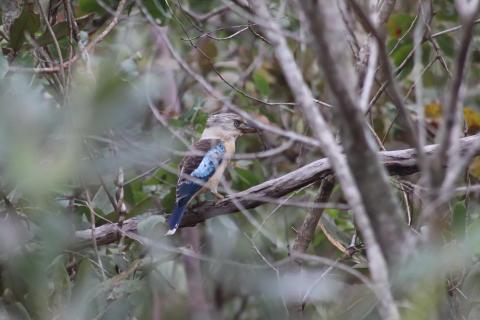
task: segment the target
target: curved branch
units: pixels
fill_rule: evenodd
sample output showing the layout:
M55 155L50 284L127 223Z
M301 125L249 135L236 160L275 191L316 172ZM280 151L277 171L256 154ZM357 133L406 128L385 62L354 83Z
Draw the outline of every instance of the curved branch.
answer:
M323 213L325 209L321 208L312 208L305 218L302 225L299 230L293 246L293 250L298 252L305 253L307 249L314 237L316 228ZM333 190L335 183L333 177L326 177L322 182L319 191L315 200L315 203L322 203L328 201Z
M184 218L180 227L190 227L217 216L235 213L238 209L231 199L235 197L245 208L249 209L257 207L264 203L261 199L266 197L271 198L278 198L318 180L321 180L332 173L328 160L323 158L295 170L282 176L267 181L241 192L236 193L218 203L204 202L190 209ZM385 151L379 153L383 164L391 175L402 176L409 175L418 172L416 152L414 149L403 149L405 150ZM111 243L117 240L120 232L119 226L115 223L100 226L96 228L95 233L99 245ZM480 145L480 134L460 139L460 147L461 155L472 151L472 147ZM91 243L91 230L87 229L75 232L76 243L78 247L87 246ZM137 225L144 218L136 217L125 221L121 232L128 233L137 233ZM424 150L427 155L437 151L438 145L427 145ZM480 155L480 148L474 151L475 155Z

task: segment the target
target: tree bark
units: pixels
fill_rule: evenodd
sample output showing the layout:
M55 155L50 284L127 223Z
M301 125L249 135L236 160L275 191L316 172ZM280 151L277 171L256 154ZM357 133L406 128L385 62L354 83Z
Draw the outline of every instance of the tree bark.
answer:
M272 198L279 198L307 185L313 182L321 180L332 174L328 159L322 158L284 175L267 181L241 192L236 193L221 201L216 203L208 201L189 209L182 222L180 228L193 226L206 220L217 216L236 213L238 210L230 198L235 197L247 210L269 202L261 199L265 197ZM416 153L414 149L399 150L379 152L380 159L390 175L405 176L418 172ZM115 223L100 226L96 228L95 233L99 245L115 242L118 238L118 227ZM480 143L480 134L460 139L460 154L465 154L472 151L472 146ZM91 229L76 231L75 236L77 246L85 247L91 245ZM125 220L122 230L127 233L135 233L139 222L145 218L139 217ZM427 145L424 150L427 155L431 154L437 150L438 145ZM476 149L474 155L480 155L480 149Z

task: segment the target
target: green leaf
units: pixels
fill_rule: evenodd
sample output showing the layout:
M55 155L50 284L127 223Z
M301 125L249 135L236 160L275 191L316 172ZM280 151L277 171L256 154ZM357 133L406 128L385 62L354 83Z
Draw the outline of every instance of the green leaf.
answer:
M163 26L166 20L169 16L168 11L169 13L168 5L165 0L146 0L142 3L153 18L157 19Z
M11 27L9 37L9 45L14 51L18 51L24 42L25 40L25 33L33 34L40 29L40 19L39 15L34 12L31 5L25 5L23 9L21 14L15 19Z
M85 259L81 259L81 260L78 264L76 276L76 282L78 286L78 283L86 282L90 279L95 275L94 267L92 263L88 258L83 258Z
M413 44L410 42L399 47L392 55L393 61L395 66L398 67L404 62L413 48ZM413 59L410 59L407 63L403 68L401 72L399 77L402 79L406 77L411 71L413 68Z
M104 14L105 10L98 4L96 0L80 0L79 3L79 8L81 12L86 14L89 13L93 13ZM104 1L107 5L111 6L111 1Z
M59 40L66 36L69 30L67 21L62 21L52 26L56 39ZM53 42L53 38L47 29L36 41L39 46L45 46ZM77 24L80 30L93 20L94 14L89 14L84 16L77 18L76 20Z
M129 208L127 215L127 218L130 218L139 214L145 213L145 211L149 210L152 206L152 199L150 196L146 196L139 202L133 207Z
M393 38L399 38L403 36L409 28L412 23L414 19L414 17L405 13L394 13L396 14L392 14L387 23L387 28L389 35Z
M195 128L198 133L204 132L203 131L204 129L208 118L208 114L200 110L196 115L195 119Z
M241 189L247 188L257 184L260 183L259 179L252 171L236 167L233 172L235 173L235 187Z
M270 88L270 86L267 80L262 74L261 72L255 72L253 76L253 78L255 85L256 89L260 92L261 95L265 96L269 96L271 91Z
M455 52L455 46L453 38L447 35L445 35L437 38L437 42L440 48L444 53L445 55L449 57L453 57Z
M168 194L163 197L161 203L162 201L162 204L168 212L171 212L173 209L175 203L176 195L176 191L174 187L172 187L168 193Z
M398 67L407 57L413 48L413 44L412 43L408 43L401 46L394 52L392 56L394 64Z
M124 196L125 200L129 205L134 206L141 202L144 198L148 196L143 192L143 188L142 181L140 180L136 180L124 186L124 192L125 192Z
M166 185L175 186L177 182L178 178L179 177L175 174L165 169L161 168L156 171L154 176L156 180L157 184L159 182L164 185ZM175 170L175 167L172 167L172 170ZM145 183L149 182L149 180L148 179Z
M466 224L467 210L464 201L459 201L454 205L453 210L453 217L452 222L454 232L459 236L463 236L465 233Z

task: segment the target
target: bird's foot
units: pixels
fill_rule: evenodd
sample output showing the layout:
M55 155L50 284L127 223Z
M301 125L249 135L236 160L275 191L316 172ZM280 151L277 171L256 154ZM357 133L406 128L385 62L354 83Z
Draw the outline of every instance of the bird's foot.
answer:
M223 200L226 197L218 192L214 191L212 191L212 194L218 199L215 200L217 200L216 202Z

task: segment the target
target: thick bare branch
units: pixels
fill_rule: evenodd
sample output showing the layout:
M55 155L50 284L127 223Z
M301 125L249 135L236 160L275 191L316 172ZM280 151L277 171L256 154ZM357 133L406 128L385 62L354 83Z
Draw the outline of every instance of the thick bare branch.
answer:
M394 9L396 0L384 0L379 9L379 25L381 25L385 24L388 20Z
M357 123L356 132L347 129L352 136L346 138L347 162L341 153L340 148L327 124L313 102L312 93L306 84L284 37L281 29L272 17L263 1L250 1L253 10L265 23L265 34L267 38L273 45L275 54L291 91L297 103L301 108L315 136L319 141L322 149L330 160L338 181L354 213L358 225L366 242L370 268L379 292L380 304L380 309L385 318L394 319L400 318L389 289L387 265L385 259L385 253L377 238L380 231L375 229L363 200L373 200L362 198L361 191L362 186L355 181L354 177L359 168L351 165L360 163L347 158L351 156L356 157L355 153L348 153L353 148L361 154L359 146L371 151L372 145L368 144L363 113L351 101L349 110L344 110L344 101L337 99L343 112L351 117L358 117L353 121ZM374 165L378 162L375 154L366 161L366 157L356 158L363 164L373 164L370 172L379 172L381 178L383 167ZM351 95L344 86L331 85L335 95L348 99ZM312 20L312 16L317 17L317 8L306 8L305 13L308 20ZM370 204L370 215L377 215L378 200L374 200L375 204ZM388 214L397 212L392 196ZM396 241L402 239L389 230L388 239ZM353 82L353 74L335 74ZM375 185L374 190L389 190L385 182L385 188L379 187L384 184ZM324 66L326 73L344 71L342 70L329 70ZM355 139L366 139L359 144L354 143ZM320 51L324 55L324 49L329 49L326 43ZM324 28L320 33L333 32ZM333 66L339 61L328 61ZM383 198L382 203L386 197L384 193L378 198ZM342 20L338 17L337 21L331 21L335 24ZM392 245L392 241L387 241L385 245ZM320 20L332 17L325 15ZM336 4L332 2L330 6L336 8ZM370 184L365 191L372 189ZM377 198L378 192L372 192ZM336 33L336 38L343 36ZM352 118L344 123L351 122ZM385 215L380 214L383 220ZM314 30L319 28L311 26ZM323 40L316 38L317 42ZM349 159L350 165L346 164ZM338 42L338 38L333 41ZM331 80L327 75L327 80ZM359 169L363 172L364 168ZM372 180L380 180L376 178Z
M339 113L343 136L343 144L349 167L343 161L335 166L334 157L336 153L325 150L332 162L339 182L350 201L355 201L358 205L352 205L357 223L365 240L369 264L376 287L381 296L379 310L383 317L387 319L399 319L400 316L389 287L389 279L386 259L391 263L401 255L402 248L399 243L402 243L405 237L401 222L399 207L393 194L389 188L386 174L376 155L374 142L368 132L365 119L361 110L354 102L354 97L356 78L349 62L350 57L345 54L348 50L345 43L338 40L343 38L343 32L337 21L341 21L336 2L319 1L315 3L311 1L301 1L302 5L313 35L318 55L317 59L324 71L328 83L338 103ZM313 119L321 118L318 112L314 113L306 105L303 110L310 120L311 125L318 138L322 140L322 135L319 130L325 130L318 120L316 124ZM280 51L282 43L278 43L276 53L281 65L287 63L281 61ZM295 92L294 86L299 86L299 81L289 84L291 90ZM351 194L347 194L346 183L351 186ZM284 69L284 75L288 78L289 71ZM284 39L284 51L289 51ZM337 174L343 170L345 175L342 177ZM292 55L290 65L294 64ZM337 150L326 144L333 151Z
M363 113L355 103L354 92L355 84L351 81L344 80L354 78L353 71L348 69L349 61L345 54L346 50L339 39L341 38L341 29L332 29L337 15L334 2L327 5L319 1L315 6L309 1L303 1L304 8L311 25L317 47L318 59L324 70L328 82L338 102L339 114L343 127L343 143L349 164L362 197L365 207L378 241L387 260L391 262L398 258L402 250L402 244L405 237L399 206L388 185L388 180L384 170L374 150L374 143L367 133L366 123Z
M241 192L231 195L227 198L217 203L209 202L205 202L189 209L180 227L190 227L214 217L238 212L238 208L232 203L231 198L235 197L244 207L249 209L257 207L264 203L261 199L266 197L271 198L279 198L293 191L303 187L315 181L321 180L332 173L328 160L324 158L313 162L289 173L274 179L265 182ZM400 176L409 175L418 172L416 152L414 149L403 149L405 150L385 151L379 153L384 166L386 167L391 175ZM117 240L119 228L116 223L111 224L106 224L96 228L95 232L98 244L106 244L111 243ZM462 155L472 151L472 146L480 144L480 135L475 135L461 139L460 144L460 149ZM122 231L127 233L136 232L138 223L143 219L138 217L125 220ZM90 229L76 231L76 240L88 246L91 241L91 233ZM430 145L425 147L425 153L429 155L437 151L437 145ZM480 155L480 148L476 150L476 155Z

